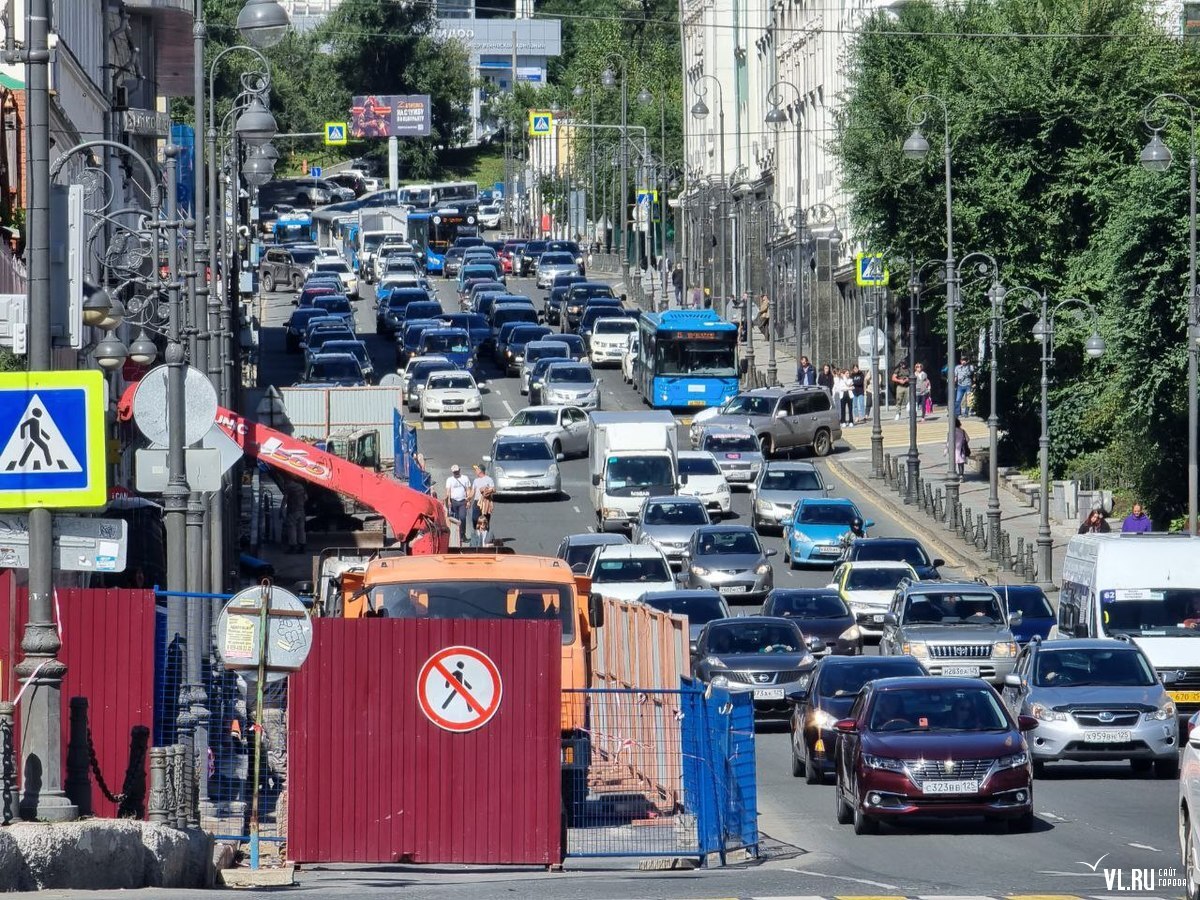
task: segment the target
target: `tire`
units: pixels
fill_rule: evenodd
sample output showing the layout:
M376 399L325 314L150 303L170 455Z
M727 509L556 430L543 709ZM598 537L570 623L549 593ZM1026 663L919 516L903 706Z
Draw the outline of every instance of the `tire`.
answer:
M799 567L796 562L794 558L789 555L785 559L790 571L796 571Z
M378 335L386 335L386 330L382 320L376 319L375 333Z
M1185 871L1186 887L1185 886L1187 900L1200 900L1200 875L1194 862L1195 852L1193 830L1187 813L1181 813L1181 829L1184 834L1183 866Z
M821 457L827 456L831 451L832 445L829 429L819 429L815 434L812 446L814 456Z
M805 752L803 764L806 784L811 785L817 785L822 784L824 780L822 771L814 763L808 748L807 742L804 743Z
M562 448L561 441L555 440L552 445L552 452L556 457L563 453Z
M835 817L838 824L843 825L849 824L854 820L853 811L843 798L840 778L836 781L834 794L835 812Z
M1130 761L1132 772L1137 775L1145 775L1150 773L1153 768L1153 763L1151 760L1139 759L1134 759Z
M762 451L764 458L768 460L778 458L778 456L774 438L770 434L762 436Z
M1033 767L1033 775L1035 779L1041 779L1046 777L1046 762L1039 760L1034 760L1032 765Z
M1171 759L1162 759L1154 761L1154 771L1155 777L1161 780L1170 780L1179 778L1179 771L1180 767L1178 758Z
M1008 831L1011 833L1029 833L1033 829L1035 822L1035 817L1033 811L1031 810L1018 817L1008 820Z
M791 751L791 773L793 777L807 776L807 771L804 761L797 755L793 740Z
M269 271L263 274L262 281L264 290L268 292L274 292L276 287L275 278Z
M300 275L296 274L291 278L292 290L298 294L302 289L303 285L303 281Z
M853 823L854 833L859 836L866 835L877 834L879 830L879 824L878 820L865 814L860 807L855 806L853 810Z

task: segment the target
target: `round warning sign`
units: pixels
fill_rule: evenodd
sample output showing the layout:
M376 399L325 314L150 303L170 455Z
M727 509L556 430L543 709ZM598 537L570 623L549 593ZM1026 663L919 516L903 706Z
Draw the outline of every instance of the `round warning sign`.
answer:
M426 716L437 726L450 732L467 732L480 728L492 718L500 706L502 695L502 684L499 670L489 657L477 649L466 646L455 646L442 649L429 658L420 670L417 687L419 705Z

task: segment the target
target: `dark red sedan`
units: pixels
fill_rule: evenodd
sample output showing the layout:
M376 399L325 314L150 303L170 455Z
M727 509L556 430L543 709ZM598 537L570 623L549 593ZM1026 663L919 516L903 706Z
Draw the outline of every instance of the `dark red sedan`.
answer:
M1023 715L1015 722L993 688L977 678L883 678L867 684L845 718L837 722L835 807L838 824L854 824L855 834L876 833L880 821L924 816L945 817L977 816L1006 821L1011 831L1029 831L1034 824L1032 768L1023 733L1037 726L1036 719Z

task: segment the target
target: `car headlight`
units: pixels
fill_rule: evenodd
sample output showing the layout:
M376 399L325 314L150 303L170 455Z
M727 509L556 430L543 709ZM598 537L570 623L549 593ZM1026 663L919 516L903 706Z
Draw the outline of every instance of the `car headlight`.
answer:
M804 543L817 543L802 531L793 530L792 534L795 540Z
M728 687L729 682L727 677L720 675L716 675L711 678L711 685L718 688L724 688Z
M758 499L755 502L755 509L760 512L771 513L774 509L774 504L769 501Z
M1143 717L1145 721L1168 721L1177 718L1177 709L1175 704L1171 701L1167 700L1154 711L1144 713Z
M838 719L826 710L820 709L813 709L811 719L813 726L819 729L828 730L832 729Z
M1055 710L1041 703L1033 703L1030 708L1030 714L1040 721L1068 721L1068 713Z
M497 464L494 468L494 474L500 477L505 477L505 469Z
M996 658L1015 658L1019 652L1019 645L1014 642L1008 641L1006 642L995 642L993 649L993 656Z
M722 481L718 486L716 490L717 494L730 494L730 489L728 483Z
M997 759L996 766L1000 769L1009 769L1022 767L1028 765L1029 757L1027 752L1022 751L1014 754Z
M755 574L761 576L771 572L772 568L769 562L764 562L756 566L754 570Z
M704 577L710 575L710 570L704 567L700 566L692 565L691 570L692 574Z
M559 474L559 470L558 465L553 463L548 467L547 472L547 476L556 476Z
M888 771L903 773L905 769L903 760L864 754L862 758L865 765L871 768Z
M839 635L839 640L850 642L853 642L861 640L862 636L861 630L857 624L854 624Z
M904 654L912 656L916 658L929 658L928 644L922 641L904 642L902 646Z

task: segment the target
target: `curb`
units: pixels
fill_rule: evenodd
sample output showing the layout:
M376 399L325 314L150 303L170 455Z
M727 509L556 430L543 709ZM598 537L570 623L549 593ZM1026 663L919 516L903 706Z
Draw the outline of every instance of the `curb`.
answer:
M964 570L966 581L981 575L995 580L1000 575L991 566L981 566L979 561L971 558L958 548L942 540L941 535L935 532L925 531L923 535L923 541L950 565ZM913 508L894 501L885 493L877 490L873 484L830 456L823 460L834 472L861 492L875 497L891 511L900 514L901 519L913 520L911 513ZM939 524L931 521L935 526Z

